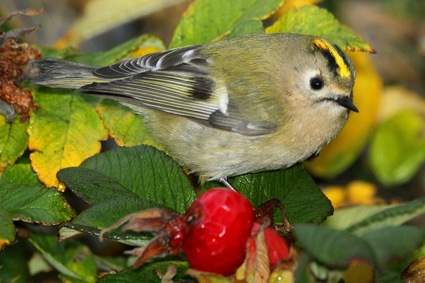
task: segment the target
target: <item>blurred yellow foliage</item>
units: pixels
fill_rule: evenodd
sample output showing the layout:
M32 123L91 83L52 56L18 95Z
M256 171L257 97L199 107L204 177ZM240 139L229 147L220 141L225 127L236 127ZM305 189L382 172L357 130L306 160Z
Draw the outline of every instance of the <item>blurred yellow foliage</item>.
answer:
M133 58L144 56L144 55L152 53L157 52L163 51L163 49L156 47L149 46L145 48L138 48L130 57L130 59Z
M306 169L314 175L324 178L332 178L343 172L347 168L358 158L365 146L371 131L376 122L382 95L382 81L371 61L368 53L362 52L348 52L348 54L353 61L356 72L356 79L354 89L354 103L359 110L359 113L351 113L348 121L344 128L333 141L322 149L318 157L311 162L305 162Z
M286 0L283 4L276 12L272 17L279 17L285 14L290 10L295 7L299 7L307 5L313 5L317 3L324 1L322 0Z
M383 96L381 106L379 113L378 120L381 122L389 118L402 110L411 109L417 112L423 116L425 116L425 100L418 94L409 90L402 86L390 86L385 88L383 92Z
M339 186L332 186L325 189L323 191L330 200L335 209L345 206L352 205L356 205L363 204L370 205L380 203L382 199L375 197L377 190L376 186L374 184L362 181L354 181L349 183L346 188Z

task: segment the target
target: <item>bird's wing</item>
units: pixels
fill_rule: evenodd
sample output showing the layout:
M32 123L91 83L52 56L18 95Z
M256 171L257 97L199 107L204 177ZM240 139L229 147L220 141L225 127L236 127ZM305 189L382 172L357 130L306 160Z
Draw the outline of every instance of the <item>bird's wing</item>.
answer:
M226 88L209 76L208 63L209 59L200 53L202 46L191 46L155 53L132 59L120 61L112 65L96 69L93 74L98 77L111 80L106 83L94 83L81 87L87 93L118 100L136 110L140 107L146 107L172 114L190 118L200 123L224 130L236 132L245 135L263 135L273 132L274 128L270 123L261 121L256 123L249 121L243 120L235 103L230 100Z

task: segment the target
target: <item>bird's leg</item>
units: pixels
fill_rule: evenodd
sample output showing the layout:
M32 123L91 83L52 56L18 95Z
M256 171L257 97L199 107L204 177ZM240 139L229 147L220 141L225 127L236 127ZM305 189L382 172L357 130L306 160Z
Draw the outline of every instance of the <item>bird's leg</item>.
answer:
M228 181L226 178L220 178L220 182L222 183L228 188L236 192L238 192Z

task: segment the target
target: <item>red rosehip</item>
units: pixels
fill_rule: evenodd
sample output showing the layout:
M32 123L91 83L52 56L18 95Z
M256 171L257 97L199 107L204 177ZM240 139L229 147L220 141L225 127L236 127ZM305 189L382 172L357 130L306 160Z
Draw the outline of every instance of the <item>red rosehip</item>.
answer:
M218 188L209 190L202 194L189 208L186 212L183 219L184 225L182 231L183 235L182 240L182 249L187 256L190 264L193 268L202 271L220 274L225 276L231 274L243 263L246 253L246 244L254 222L254 208L246 198L239 193L226 188Z
M276 265L277 261L287 258L289 254L289 247L286 241L275 229L268 225L264 231L265 240L268 247L269 253L269 261L271 269ZM252 232L254 235L257 234L260 228L261 224L256 221L253 225Z

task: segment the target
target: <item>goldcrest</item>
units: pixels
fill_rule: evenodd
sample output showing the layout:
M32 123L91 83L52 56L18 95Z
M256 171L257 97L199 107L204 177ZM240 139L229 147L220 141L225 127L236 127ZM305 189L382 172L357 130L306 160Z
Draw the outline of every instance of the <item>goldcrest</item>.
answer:
M339 133L347 121L350 111L359 112L352 101L355 71L351 60L340 48L322 38L296 34L251 34L221 40L210 44L189 46L151 54L118 62L106 67L89 66L59 59L45 59L35 62L40 73L31 80L35 84L55 87L81 89L89 94L117 100L143 115L151 134L175 159L200 177L202 182L208 179L216 180L246 173L286 168L315 155Z

